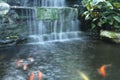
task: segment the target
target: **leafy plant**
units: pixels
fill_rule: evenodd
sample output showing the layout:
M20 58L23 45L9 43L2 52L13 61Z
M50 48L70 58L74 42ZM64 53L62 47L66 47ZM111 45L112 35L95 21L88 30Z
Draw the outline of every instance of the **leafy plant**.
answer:
M110 29L116 30L120 29L120 2L116 1L118 0L112 1L114 0L83 0L82 3L85 7L86 9L86 10L82 15L84 16L85 20L90 20L91 22L92 29L98 27L101 29L107 24L108 26L106 27L112 28Z

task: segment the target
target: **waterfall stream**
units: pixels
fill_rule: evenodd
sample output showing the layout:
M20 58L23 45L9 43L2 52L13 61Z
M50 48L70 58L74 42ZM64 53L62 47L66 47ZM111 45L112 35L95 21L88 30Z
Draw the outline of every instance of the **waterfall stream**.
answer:
M65 6L65 0L42 0L41 6L44 7L61 7Z
M37 42L42 42L61 41L75 39L79 39L79 33L80 35L79 26L79 22L77 18L78 14L78 10L76 8L66 7L65 7L66 5L65 0L45 0L37 1L39 0L34 0L34 4L32 8L32 10L28 10L27 9L26 14L28 17L27 23L29 27L29 33L30 43Z

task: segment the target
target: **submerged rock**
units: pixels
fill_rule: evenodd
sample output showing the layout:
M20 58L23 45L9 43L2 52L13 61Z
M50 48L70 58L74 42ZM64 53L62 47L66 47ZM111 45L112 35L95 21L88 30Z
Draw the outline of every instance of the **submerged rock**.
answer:
M2 16L8 13L10 9L10 5L4 2L0 2L0 16Z
M116 43L120 43L120 32L108 31L101 30L100 33L101 39L109 41Z

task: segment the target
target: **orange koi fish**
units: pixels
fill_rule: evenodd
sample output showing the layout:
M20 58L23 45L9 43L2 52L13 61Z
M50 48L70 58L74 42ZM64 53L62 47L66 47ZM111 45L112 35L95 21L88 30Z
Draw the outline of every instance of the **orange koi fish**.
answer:
M42 80L42 72L40 71L38 71L38 80Z
M106 68L112 65L110 64L106 65L102 65L98 70L101 76L106 77L107 76L106 72Z
M35 76L34 72L31 72L29 79L30 80L34 80Z

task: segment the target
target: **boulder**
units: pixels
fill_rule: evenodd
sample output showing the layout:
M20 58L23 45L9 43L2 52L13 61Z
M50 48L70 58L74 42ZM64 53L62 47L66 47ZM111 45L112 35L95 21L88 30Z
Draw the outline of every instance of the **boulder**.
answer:
M10 8L9 4L8 4L4 2L0 2L0 16L2 16L8 13L10 9Z
M105 40L110 41L114 43L120 43L120 32L116 32L112 31L101 30L100 32L100 36L102 40Z

